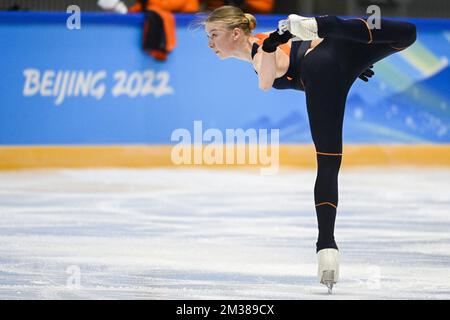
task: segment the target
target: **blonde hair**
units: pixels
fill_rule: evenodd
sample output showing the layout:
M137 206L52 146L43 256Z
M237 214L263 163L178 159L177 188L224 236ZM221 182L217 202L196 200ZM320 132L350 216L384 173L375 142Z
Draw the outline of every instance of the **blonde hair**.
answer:
M248 13L244 13L240 8L232 6L221 6L213 11L204 19L203 24L216 22L220 22L225 24L227 28L231 30L235 28L239 28L247 34L251 34L252 30L256 28L256 19L253 15Z

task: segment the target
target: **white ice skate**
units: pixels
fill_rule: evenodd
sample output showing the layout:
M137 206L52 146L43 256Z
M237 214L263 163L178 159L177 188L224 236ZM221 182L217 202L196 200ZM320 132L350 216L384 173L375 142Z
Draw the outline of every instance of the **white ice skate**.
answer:
M278 24L278 29L280 33L287 31L291 32L295 36L301 40L310 40L319 39L317 22L315 18L310 18L297 15L291 13L286 20L280 20Z
M339 278L339 269L340 255L338 249L328 248L320 250L317 254L318 256L318 276L320 283L326 285L328 289L328 293L331 295L334 284L336 284Z

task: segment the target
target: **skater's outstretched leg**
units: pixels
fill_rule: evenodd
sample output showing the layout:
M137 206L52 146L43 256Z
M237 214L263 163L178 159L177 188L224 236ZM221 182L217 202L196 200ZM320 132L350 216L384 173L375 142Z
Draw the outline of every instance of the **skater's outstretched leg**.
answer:
M291 16L300 17L295 15L290 15L288 21L293 20L287 25L291 25L291 29L298 30L298 34L311 39L320 38L324 39L320 45L316 48L306 57L305 61L310 60L309 56L316 55L318 51L325 51L334 56L341 69L341 79L351 86L355 79L370 66L390 55L405 49L412 45L416 40L416 28L414 24L407 22L381 19L380 29L371 29L366 19L361 18L345 20L335 16L323 16L312 18L291 18Z
M398 49L403 49L411 45L416 39L416 28L414 24L406 22L380 19L380 29L372 28L368 23L366 18L346 19L342 19L336 16L329 15L309 18L296 15L289 15L288 20L281 20L278 27L282 30L287 30L296 36L303 40L311 40L321 38L332 38L346 40L368 44L374 44L381 43L390 44Z
M318 32L317 34L319 38L327 38L327 37L346 40L368 44L388 44L398 49L404 49L416 41L416 28L414 24L408 22L380 19L380 29L371 28L366 19L361 18L345 20L335 16L323 16L321 17L316 17Z
M414 24L407 22L381 19L380 29L371 29L365 18L344 20L334 16L324 16L315 18L318 25L318 36L325 38L326 46L331 47L342 70L344 78L354 81L362 72L372 65L394 53L401 51L411 46L416 40L416 28Z

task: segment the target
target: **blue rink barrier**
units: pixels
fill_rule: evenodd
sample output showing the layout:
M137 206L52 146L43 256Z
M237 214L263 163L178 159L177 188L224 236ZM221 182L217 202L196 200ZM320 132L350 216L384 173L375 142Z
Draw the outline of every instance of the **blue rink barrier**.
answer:
M41 13L0 12L0 65L2 72L0 79L0 145L7 146L46 145L74 145L171 144L171 133L180 127L192 130L194 121L202 121L203 127L224 130L230 128L280 129L280 142L286 144L310 144L311 138L303 92L271 90L266 93L258 89L257 77L249 63L231 59L220 61L208 47L204 30L190 27L195 15L177 15L177 45L166 62L158 62L140 50L143 18L140 14L121 15L105 13L81 13L81 30L70 30L65 26L69 14ZM371 144L446 144L450 142L450 71L449 67L450 43L450 20L434 19L403 19L415 23L418 29L418 40L413 46L375 65L375 77L367 84L358 79L348 97L344 127L344 143ZM279 16L259 16L257 32L271 30L276 26Z

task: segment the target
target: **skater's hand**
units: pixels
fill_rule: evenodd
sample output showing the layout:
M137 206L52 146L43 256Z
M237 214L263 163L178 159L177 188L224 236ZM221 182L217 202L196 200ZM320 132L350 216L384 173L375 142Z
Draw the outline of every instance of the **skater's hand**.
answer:
M285 33L280 34L278 30L273 32L269 35L269 37L264 40L262 48L264 52L270 53L275 52L278 46L282 44L286 43L294 36L288 31L283 32Z
M373 70L372 71L373 65L372 65L367 69L360 75L359 74L359 78L365 82L368 82L371 77L375 74Z

